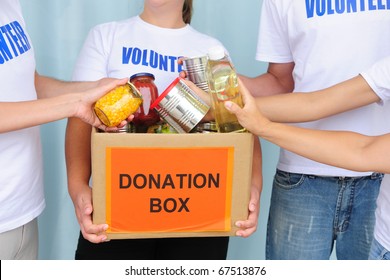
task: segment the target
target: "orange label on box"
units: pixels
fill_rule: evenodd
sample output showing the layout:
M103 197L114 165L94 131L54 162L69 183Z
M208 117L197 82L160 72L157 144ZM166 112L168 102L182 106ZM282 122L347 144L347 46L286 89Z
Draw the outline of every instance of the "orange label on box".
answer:
M214 231L231 231L231 214L232 182L234 155L234 147L169 148L152 148L112 147L106 149L106 217L109 228L107 232L112 233L147 232L191 232Z

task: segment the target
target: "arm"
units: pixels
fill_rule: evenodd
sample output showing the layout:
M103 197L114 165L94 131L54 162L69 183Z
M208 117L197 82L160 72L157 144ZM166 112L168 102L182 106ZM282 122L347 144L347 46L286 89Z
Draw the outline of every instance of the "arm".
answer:
M322 90L308 93L304 93L284 94L266 97L256 98L256 104L263 114L272 121L281 122L302 122L311 121L353 109L376 102L380 100L362 76L359 75L351 79Z
M71 92L79 92L84 91L90 89L99 85L99 81L87 82L71 82L58 80L50 77L39 75L38 72L35 72L35 86L37 93L38 99L48 98L50 97L54 97Z
M236 233L237 236L248 237L256 231L257 227L260 204L260 197L262 189L262 154L259 137L255 137L254 143L253 154L252 166L251 189L250 202L249 200L248 210L249 212L247 220L243 221L237 221L236 226L240 228ZM201 98L207 103L209 103L209 95L205 92L199 88L193 83L191 81L185 80L185 83ZM206 121L214 120L214 116L211 111L202 119Z
M236 232L237 236L245 237L249 237L251 235L257 230L258 218L260 210L260 198L262 190L262 155L260 143L259 138L255 137L254 145L252 166L252 170L251 191L249 204L248 208L249 214L247 220L243 221L237 221L235 225L241 229Z
M68 122L66 130L65 149L68 184L68 191L75 207L75 212L84 238L94 243L98 243L107 239L106 235L102 234L107 228L108 226L104 224L96 225L92 224L92 214L93 210L92 201L92 190L89 185L89 181L91 173L91 149L90 145L91 135L91 126L88 125L75 118L70 118Z
M68 191L74 205L76 215L83 237L93 243L99 243L106 240L107 236L103 233L109 226L105 224L93 224L92 217L93 207L92 194L92 190L89 183L92 170L91 163L91 127L82 123L76 119L72 118L68 120L66 132L65 150L68 184ZM80 81L93 81L98 79L105 80L104 77L108 77L107 68L107 60L103 51L103 46L108 37L93 29L89 34L87 38L76 62L73 75L73 79ZM76 85L80 82L75 82Z
M250 78L239 74L240 79L249 89L252 94L256 96L271 96L280 93L291 92L294 87L294 82L292 76L293 69L295 64L293 63L270 63L266 73L254 78ZM262 156L260 142L258 138L255 138L252 170L251 193L249 205L249 212L248 219L244 221L237 221L236 224L240 229L236 234L243 237L248 237L256 231L258 222L258 218L260 210L260 200L262 189Z
M0 127L0 133L21 129L46 123L69 117L77 117L94 126L104 129L106 128L95 115L93 109L93 104L102 96L115 87L126 82L124 79L120 80L114 79L109 83L105 82L104 85L81 92L76 92L65 94L59 96L37 100L18 102L0 102L0 119L9 121L4 121Z
M241 81L244 83L253 96L268 96L283 93L292 92L294 88L294 81L292 75L295 63L269 63L269 65L266 73L253 78L251 78L241 75L240 76Z
M385 173L390 173L390 150L389 146L390 140L390 134L378 136L367 136L353 132L335 131L327 131L304 129L277 123L270 122L265 128L257 132L265 139L275 144L300 155L322 163L351 170L360 171L373 171Z
M371 137L351 132L335 131L323 131L300 128L272 122L265 118L258 109L255 100L248 92L242 84L241 86L245 105L243 109L231 102L225 102L227 109L236 114L241 124L253 133L275 144L300 155L322 163L357 171L374 171L388 173L390 170L390 150L389 148L390 134Z

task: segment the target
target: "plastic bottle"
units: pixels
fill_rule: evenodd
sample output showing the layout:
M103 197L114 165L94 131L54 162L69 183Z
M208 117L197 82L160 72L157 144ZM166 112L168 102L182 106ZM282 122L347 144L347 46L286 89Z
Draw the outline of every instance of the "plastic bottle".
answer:
M226 55L223 47L219 46L209 49L208 53L207 76L210 92L209 90L213 110L218 131L223 133L228 132L241 132L246 130L239 124L236 116L228 111L224 106L224 102L228 100L236 103L240 106L243 107L242 97L238 88L238 84L237 75L232 63L227 55Z

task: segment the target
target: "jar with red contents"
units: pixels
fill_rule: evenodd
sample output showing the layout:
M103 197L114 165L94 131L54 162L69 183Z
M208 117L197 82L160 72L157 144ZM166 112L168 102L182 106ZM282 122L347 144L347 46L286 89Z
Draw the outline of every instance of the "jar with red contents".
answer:
M158 97L158 90L154 82L155 78L153 74L149 73L138 73L130 76L130 82L138 89L141 94L143 98L143 104L139 108L134 114L133 124L137 133L143 133L147 132L149 126L156 124L160 121L160 117L158 113L154 110L149 107Z

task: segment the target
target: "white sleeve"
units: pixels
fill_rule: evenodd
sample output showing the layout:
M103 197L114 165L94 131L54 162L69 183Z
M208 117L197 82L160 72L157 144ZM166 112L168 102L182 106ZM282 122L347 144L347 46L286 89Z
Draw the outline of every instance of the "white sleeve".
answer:
M287 23L285 21L282 8L278 6L278 1L264 0L263 2L260 20L256 55L256 59L260 61L279 63L285 63L292 62L293 60L288 41Z
M373 90L381 99L381 100L385 101L390 99L390 56L379 61L367 70L361 73L361 74Z
M108 38L102 33L100 29L95 27L89 33L87 37L81 50L77 60L75 66L72 79L75 81L92 81L101 79L108 76L107 69L107 64L109 52L107 49Z

